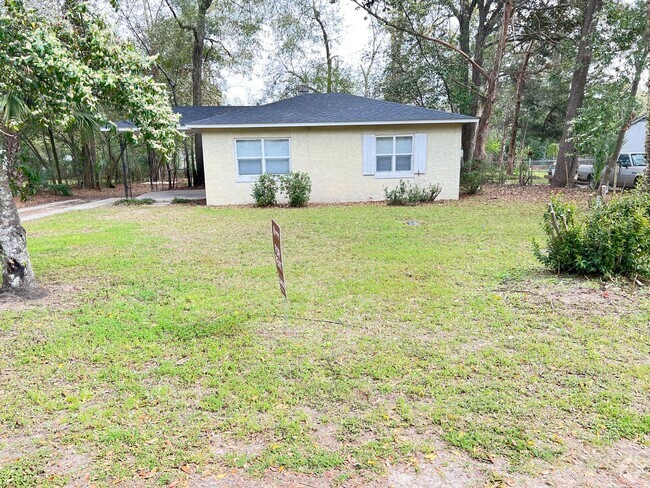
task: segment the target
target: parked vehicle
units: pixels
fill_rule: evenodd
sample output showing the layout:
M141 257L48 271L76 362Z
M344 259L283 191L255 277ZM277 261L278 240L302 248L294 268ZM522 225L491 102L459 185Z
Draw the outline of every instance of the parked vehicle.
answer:
M621 153L618 159L617 172L610 178L609 185L614 186L615 182L618 187L625 188L633 188L643 180L647 165L645 155L641 153ZM596 188L597 182L593 173L593 165L589 164L579 165L577 177L578 182L584 183L588 184L591 188Z

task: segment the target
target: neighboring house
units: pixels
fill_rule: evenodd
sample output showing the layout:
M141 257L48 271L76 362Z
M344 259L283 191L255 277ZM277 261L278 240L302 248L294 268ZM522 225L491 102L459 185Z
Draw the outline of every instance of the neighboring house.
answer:
M624 142L620 152L622 154L645 153L645 136L647 121L647 116L639 118L632 123L626 132Z
M458 199L461 157L461 124L477 122L475 118L456 114L344 94L303 94L292 98L260 106L232 107L180 107L176 109L183 115L181 128L202 133L205 171L207 203L211 205L252 204L251 187L261 173L284 174L294 170L308 173L312 181L311 202L356 202L384 200L384 187L393 187L401 179L420 185L439 184L442 189L439 199ZM209 114L207 118L197 119L198 109Z

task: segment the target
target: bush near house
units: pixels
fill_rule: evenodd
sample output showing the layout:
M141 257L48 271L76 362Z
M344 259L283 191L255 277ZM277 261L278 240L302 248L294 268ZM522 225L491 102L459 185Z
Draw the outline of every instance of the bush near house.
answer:
M278 192L286 194L288 201L290 207L302 207L306 206L309 200L311 192L311 180L308 174L304 172L291 172L285 175L262 174L253 185L252 195L257 206L263 207L276 205Z
M302 207L306 206L310 198L311 190L312 187L311 180L308 174L304 172L291 172L288 174L280 177L281 184L283 192L287 195L290 207Z
M572 273L599 276L609 278L619 275L634 278L638 276L650 277L650 194L637 190L616 197L604 204L600 199L583 215L579 215L575 205L558 199L552 199L544 215L544 229L547 237L546 249L542 250L536 242L534 251L537 259L550 269L562 273Z
M387 205L397 206L412 205L419 203L427 203L432 202L437 198L441 191L440 185L432 184L426 187L422 187L400 180L397 186L392 189L384 188L385 197Z

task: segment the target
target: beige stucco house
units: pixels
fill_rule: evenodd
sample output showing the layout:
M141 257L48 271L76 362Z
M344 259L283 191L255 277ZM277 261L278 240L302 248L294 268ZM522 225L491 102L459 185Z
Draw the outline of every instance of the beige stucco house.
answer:
M459 193L462 124L473 123L477 120L466 116L344 94L303 94L296 97L265 105L250 107L214 107L219 110L213 117L188 123L187 128L202 134L207 205L253 204L251 193L253 183L263 173L285 174L291 171L303 171L310 175L312 182L311 202L357 202L383 200L385 187L393 187L401 179L420 185L439 184L442 189L439 199L458 199Z

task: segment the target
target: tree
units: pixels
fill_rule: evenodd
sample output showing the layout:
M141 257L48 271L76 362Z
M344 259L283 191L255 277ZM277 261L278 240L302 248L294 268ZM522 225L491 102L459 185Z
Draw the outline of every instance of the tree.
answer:
M198 106L203 105L204 100L203 83L206 54L211 52L235 60L245 52L244 47L251 45L251 39L259 27L259 20L254 11L254 4L250 2L239 3L233 0L164 0L169 10L180 29L190 34L192 41L192 105ZM194 136L195 145L196 171L193 182L197 185L205 184L202 141L199 133ZM227 43L232 43L239 51L236 55L227 47Z
M562 137L560 138L559 150L555 172L550 184L555 187L571 186L578 168L577 155L575 151L574 132L574 124L576 116L584 101L588 75L592 56L592 39L598 23L598 14L602 6L602 0L584 0L582 23L571 83L567 109Z
M278 0L269 7L272 48L273 53L265 67L267 86L264 96L271 99L284 98L294 95L298 86L304 85L314 92L326 93L355 91L351 70L341 60L337 53L342 21L339 3L333 3L327 0Z
M84 2L71 0L65 3L65 18L54 23L34 10L27 9L19 0L5 0L4 10L0 12L0 64L3 68L3 75L0 79L0 99L4 100L5 122L3 132L15 137L28 121L45 126L53 125L65 130L76 122L74 107L82 107L89 112L100 113L104 105L116 108L120 114L136 123L140 129L139 135L150 147L165 157L171 157L179 135L176 129L177 119L167 103L165 91L149 77L141 75L149 68L151 60L143 57L130 46L118 41L100 17L90 13L88 5ZM22 289L34 286L35 282L27 249L25 231L22 227L9 188L7 171L12 153L0 163L0 265L3 277L2 289ZM11 110L11 116L7 117L7 100L20 101L21 111ZM5 146L11 151L13 147L11 143Z

